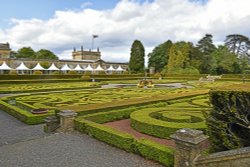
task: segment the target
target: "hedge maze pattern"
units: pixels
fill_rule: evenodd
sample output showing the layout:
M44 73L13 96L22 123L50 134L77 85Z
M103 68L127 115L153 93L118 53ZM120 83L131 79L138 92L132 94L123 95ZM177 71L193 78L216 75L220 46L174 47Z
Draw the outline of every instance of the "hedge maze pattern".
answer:
M84 90L71 92L55 93L44 94L21 96L15 98L16 101L22 103L22 105L29 106L33 106L37 108L46 108L55 109L59 107L65 107L65 109L69 106L82 106L92 104L96 104L103 103L120 101L130 99L138 99L144 97L152 98L158 94L165 94L171 91L167 89L157 89L153 90L149 89L107 89L109 90L103 89L97 89L95 90Z
M63 90L68 90L85 88L89 88L97 86L98 84L91 82L73 82L67 83L63 82L61 83L45 83L27 84L4 84L0 85L0 93L6 93L25 92L42 91L46 91Z
M165 106L159 107L150 107L133 112L130 116L131 122L131 126L135 129L143 133L149 134L157 137L164 138L169 138L169 135L173 134L177 130L183 128L190 128L202 130L206 129L205 119L202 113L209 110L208 97L206 96L199 96L192 98L186 98L179 100L175 100L166 102Z

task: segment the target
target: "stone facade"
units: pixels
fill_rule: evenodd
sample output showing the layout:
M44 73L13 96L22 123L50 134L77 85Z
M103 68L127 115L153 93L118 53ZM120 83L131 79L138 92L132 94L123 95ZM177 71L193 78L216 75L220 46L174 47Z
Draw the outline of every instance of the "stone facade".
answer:
M10 46L9 43L3 44L5 43L0 43L0 58L10 58L11 52Z
M83 48L82 46L80 51L76 51L75 49L73 50L72 55L73 60L83 60L88 61L86 60L96 61L101 59L101 51L100 53L99 48L97 51L93 51L89 50L90 51L84 51Z

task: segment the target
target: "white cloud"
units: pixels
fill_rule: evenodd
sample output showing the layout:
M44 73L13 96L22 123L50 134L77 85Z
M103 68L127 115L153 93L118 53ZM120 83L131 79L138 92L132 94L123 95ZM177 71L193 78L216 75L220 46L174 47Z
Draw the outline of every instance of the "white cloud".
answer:
M56 11L54 15L51 19L45 20L34 19L28 20L23 20L11 19L12 27L4 30L0 30L0 41L7 41L11 44L12 48L17 49L24 46L30 46L35 49L46 48L51 50L59 54L60 58L71 58L71 52L73 47L79 48L83 44L85 48L90 48L92 34L98 34L100 38L95 39L95 46L100 46L104 60L113 61L129 61L130 46L135 39L141 40L145 47L148 53L153 47L169 39L174 41L185 40L195 42L204 36L205 33L210 33L214 35L215 43L221 43L224 39L226 35L233 33L238 33L250 36L250 11L247 7L250 6L250 0L209 0L206 4L193 2L189 0L156 0L152 2L139 3L134 0L121 0L114 9L108 10L96 10L87 8L93 4L87 3L82 4L82 9L77 11L73 10L61 11Z
M89 7L93 5L93 3L91 2L85 2L81 5L81 9L82 7L83 9Z

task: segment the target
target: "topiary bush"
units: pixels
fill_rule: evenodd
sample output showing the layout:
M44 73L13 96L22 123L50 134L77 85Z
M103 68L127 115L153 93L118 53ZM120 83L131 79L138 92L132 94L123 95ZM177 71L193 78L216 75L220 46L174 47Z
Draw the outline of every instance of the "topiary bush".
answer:
M75 71L68 71L68 73L66 74L72 75L76 75L78 73Z
M18 75L17 71L15 70L10 70L9 73L9 75Z
M250 146L250 93L249 91L243 92L245 91L211 91L210 95L210 99L213 106L212 111L206 115L206 121L208 128L208 132L212 145L211 151L214 152L222 151L244 147Z
M35 71L34 70L33 75L42 75L44 73L41 71Z

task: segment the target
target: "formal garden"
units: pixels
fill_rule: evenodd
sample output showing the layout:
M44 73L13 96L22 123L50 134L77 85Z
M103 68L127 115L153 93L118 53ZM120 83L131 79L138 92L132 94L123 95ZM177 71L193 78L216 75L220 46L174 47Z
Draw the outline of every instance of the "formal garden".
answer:
M208 115L218 116L212 108L227 104L231 100L231 113L236 114L238 119L248 120L250 116L243 117L245 113L238 114L237 98L245 107L250 102L244 97L249 96L248 92L250 88L249 83L243 83L242 79L237 75L231 76L225 76L212 82L198 80L205 75L167 76L160 78L154 76L145 78L141 76L131 76L127 75L127 78L118 80L114 76L110 77L97 75L86 78L86 76L73 79L66 82L62 81L55 81L51 83L38 83L34 82L35 79L26 79L27 84L21 83L17 84L15 80L10 79L6 79L4 83L0 85L0 90L2 97L0 100L0 108L21 121L27 124L43 124L46 117L56 115L59 111L70 110L76 112L78 117L75 120L75 129L80 132L85 133L97 139L127 151L135 153L156 161L168 166L172 166L174 162L174 158L175 146L171 140L170 136L174 134L177 130L184 128L188 128L200 130L209 135L215 133L213 128L223 127L227 124L219 121L215 121ZM218 138L211 137L211 143L204 147L212 146L212 150L223 150L235 148L249 144L246 140L249 134L237 138L237 132L234 138L229 140L224 132L223 145ZM125 120L129 122L126 126L142 134L150 136L141 138L135 136L129 131L123 131L116 127L108 124L121 121ZM136 84L143 79L152 81L155 86L149 88L145 87L139 88ZM158 139L169 141L169 143L162 144ZM232 115L228 115L228 119L233 120ZM92 82L94 77L99 82ZM232 126L232 131L235 130L235 126ZM242 131L245 132L248 130L243 128ZM181 87L176 87L176 85L181 84ZM236 98L235 94L241 94ZM225 100L220 96L226 96ZM225 118L228 113L224 113ZM153 136L154 140L149 137Z

